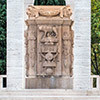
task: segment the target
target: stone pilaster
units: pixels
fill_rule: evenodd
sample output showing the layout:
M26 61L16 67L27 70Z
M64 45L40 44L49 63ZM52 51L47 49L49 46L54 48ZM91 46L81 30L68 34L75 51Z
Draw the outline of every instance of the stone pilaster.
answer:
M91 19L90 21L91 17L91 0L74 0L74 22L75 20L74 27L74 66L73 64L74 70L74 89L77 90L89 90L90 88L90 83L91 67L91 62L90 64L91 56L91 33L90 35L91 31Z
M25 77L24 79L24 0L7 0L7 88L10 90L20 90L24 88L24 83L25 85L24 81Z

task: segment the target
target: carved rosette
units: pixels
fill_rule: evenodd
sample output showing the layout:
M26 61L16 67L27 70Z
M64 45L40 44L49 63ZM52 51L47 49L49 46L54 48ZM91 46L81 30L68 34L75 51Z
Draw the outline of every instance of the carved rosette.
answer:
M27 31L25 32L25 36L26 54L26 74L28 77L33 76L72 76L72 72L73 66L72 68L73 60L73 32L71 28L73 23L73 22L70 18L72 14L72 10L71 10L70 6L29 6L27 10L28 20L26 20L26 23L28 27Z

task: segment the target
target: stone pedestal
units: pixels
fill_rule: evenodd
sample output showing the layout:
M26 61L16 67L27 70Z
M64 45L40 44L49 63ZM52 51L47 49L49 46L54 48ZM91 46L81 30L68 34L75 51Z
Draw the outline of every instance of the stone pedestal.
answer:
M26 78L26 89L73 89L73 78L71 77L55 77L47 78L49 77L45 78L41 77L37 77L35 78Z

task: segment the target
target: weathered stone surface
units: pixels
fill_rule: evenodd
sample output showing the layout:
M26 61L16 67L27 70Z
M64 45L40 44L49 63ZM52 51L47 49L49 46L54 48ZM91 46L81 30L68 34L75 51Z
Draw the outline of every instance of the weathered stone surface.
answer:
M26 76L30 78L31 77L35 77L35 80L34 78L29 80L27 78L27 85L30 88L43 88L42 85L43 81L45 85L44 89L45 88L52 88L50 87L59 88L72 88L71 85L68 80L69 80L72 75L73 55L73 38L74 38L72 29L71 29L73 22L70 18L71 14L72 16L72 11L70 7L71 6L29 6L27 10L28 20L26 20L26 24L28 27L27 32L26 30L25 35L26 43L25 41L26 47L26 67L27 69ZM55 78L54 82L52 82L52 76ZM66 76L70 78L65 78L65 79L62 83L62 81ZM31 84L32 85L28 85L31 81L31 80L33 80ZM55 84L55 81L57 78L58 76L58 80ZM54 86L51 86L51 82L54 85ZM59 86L56 86L57 84L58 82ZM64 84L65 82L66 84L65 86ZM67 83L68 84L70 85L67 86ZM40 79L41 81L41 82L39 81ZM36 84L39 83L41 84ZM60 84L61 82L61 86Z
M46 78L42 77L38 77L34 78L26 78L26 89L72 89L73 87L73 78L71 77L72 78L68 77L49 77L51 78L45 77Z

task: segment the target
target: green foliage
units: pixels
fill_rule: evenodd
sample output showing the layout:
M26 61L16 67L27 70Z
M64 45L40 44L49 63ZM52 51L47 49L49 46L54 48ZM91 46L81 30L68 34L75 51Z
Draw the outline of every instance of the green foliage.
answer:
M92 74L99 75L100 75L100 0L91 0L91 9L92 7L91 11L92 15L91 16L91 35L92 41L91 48L92 46L91 51L91 64L92 68L91 66L92 70Z
M0 0L0 74L5 74L6 72L6 0Z
M65 0L35 0L34 5L66 5L66 4Z

